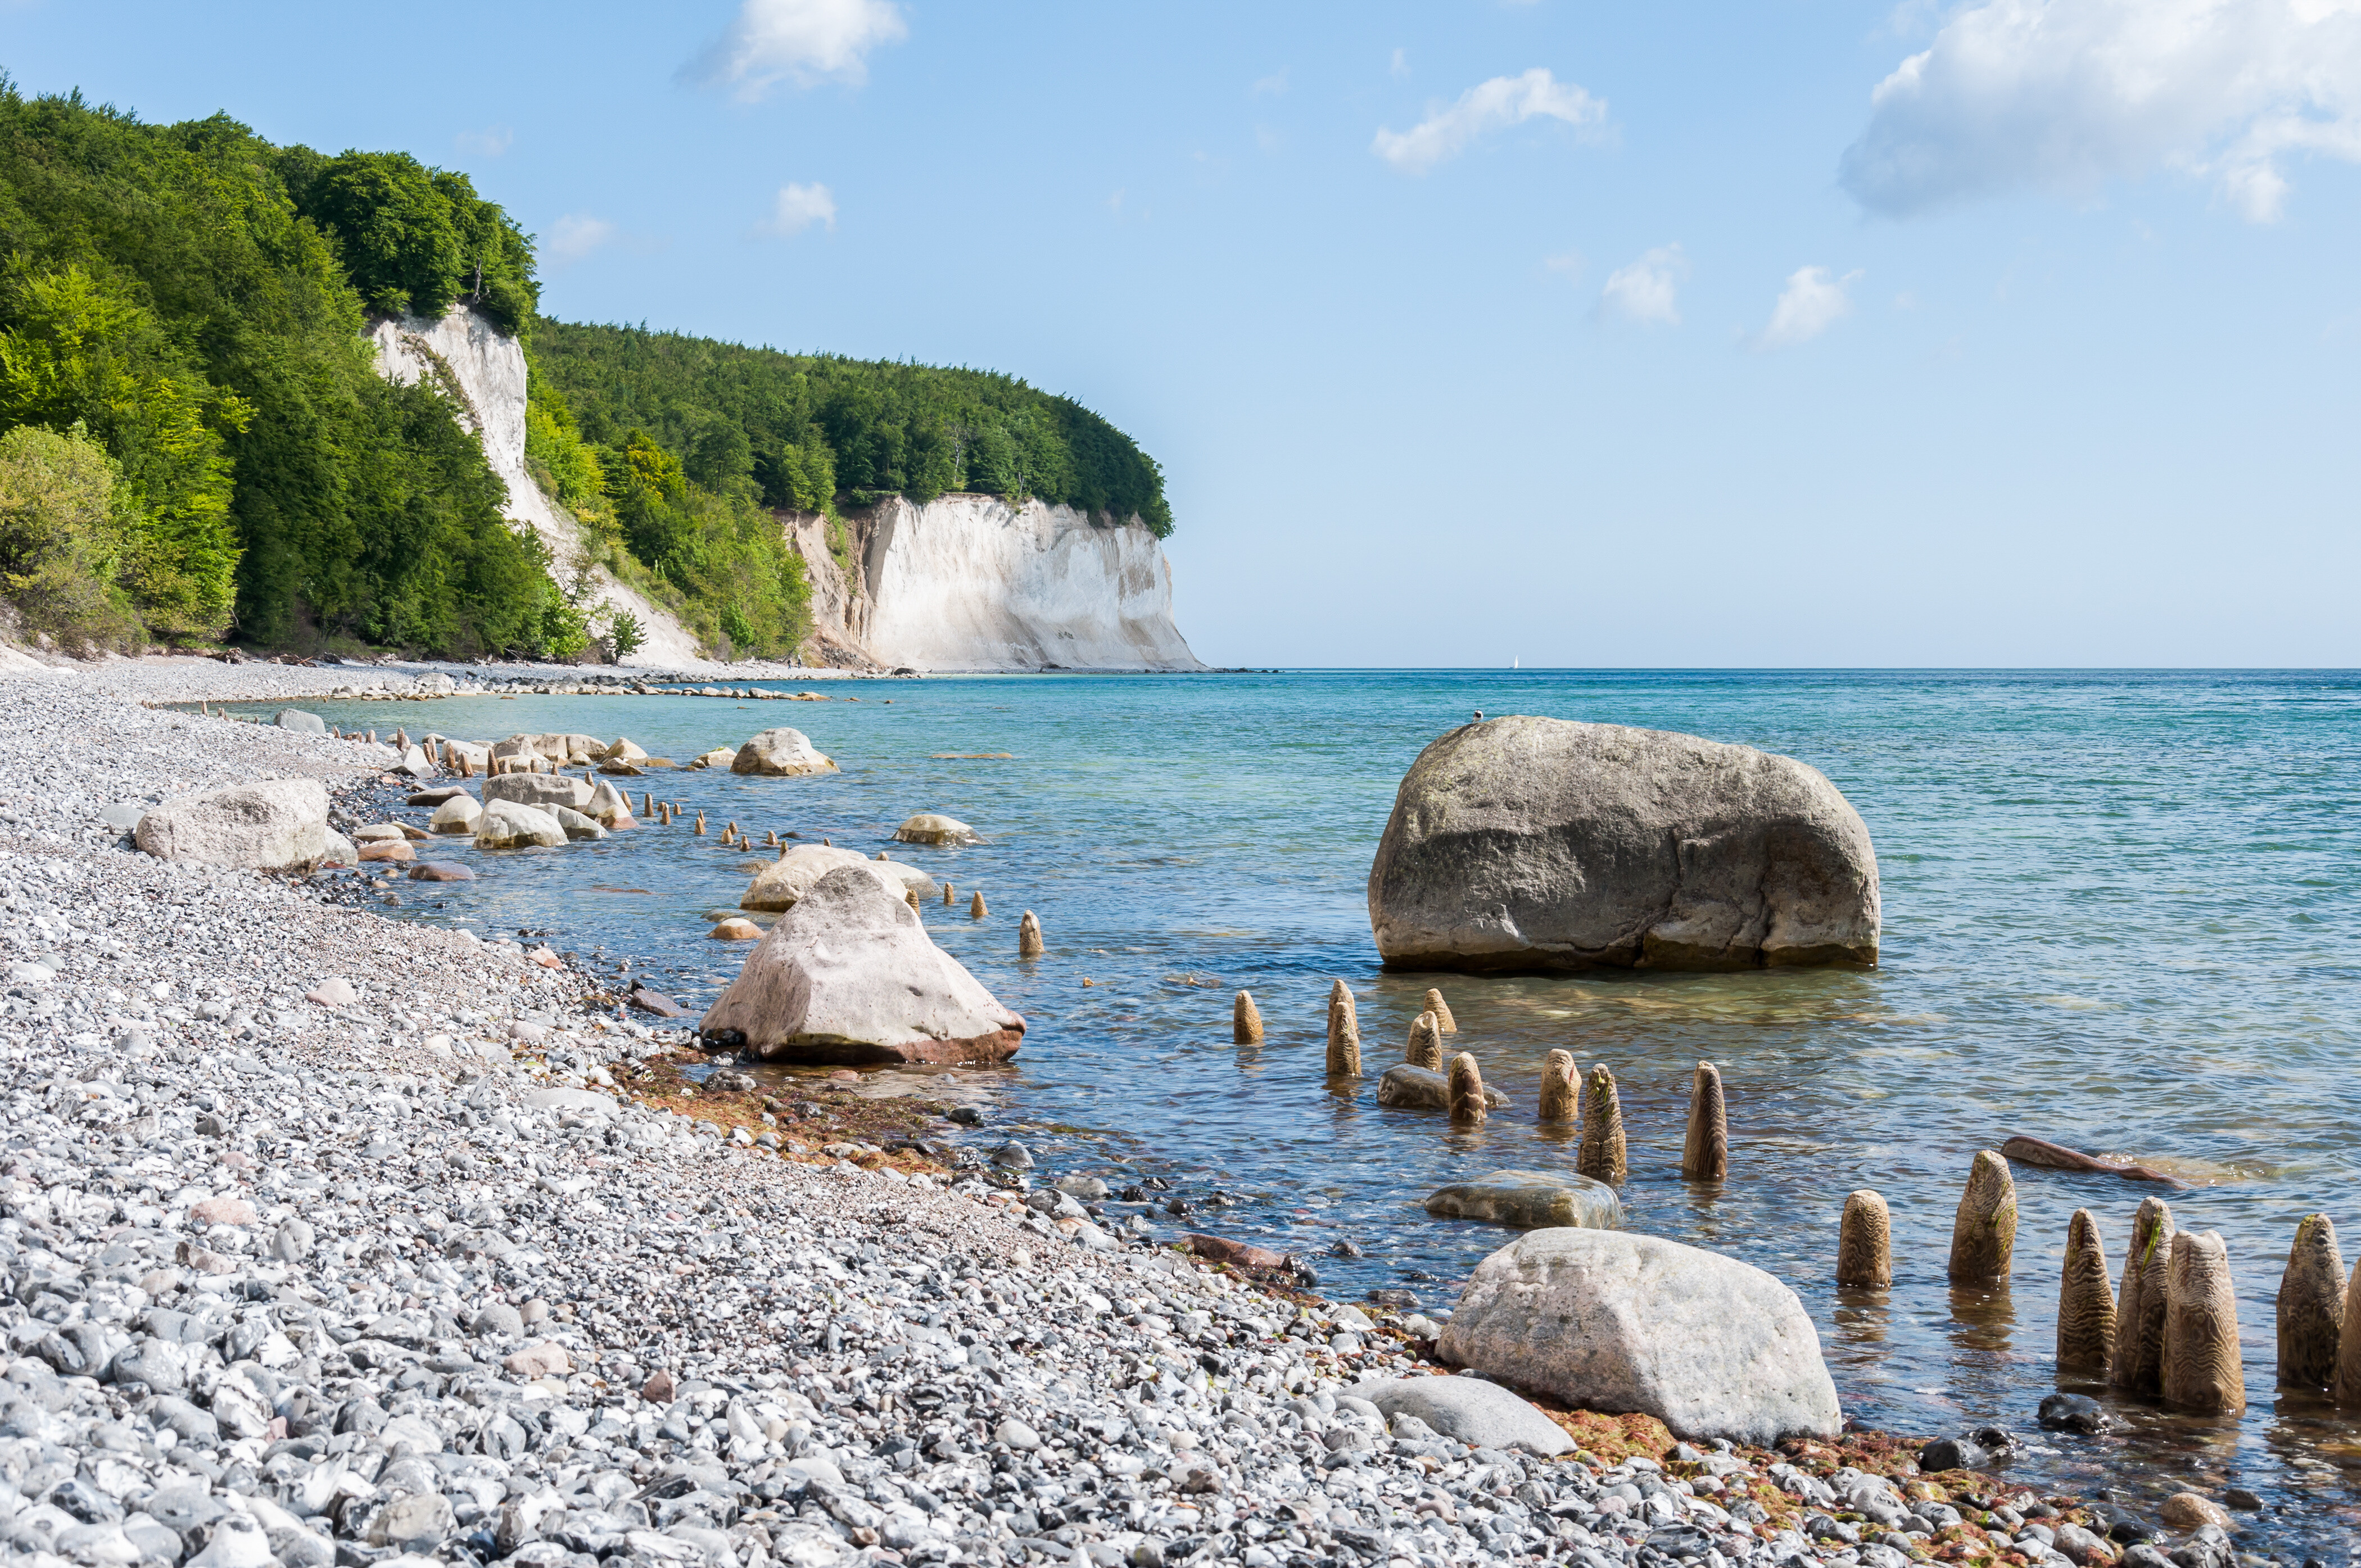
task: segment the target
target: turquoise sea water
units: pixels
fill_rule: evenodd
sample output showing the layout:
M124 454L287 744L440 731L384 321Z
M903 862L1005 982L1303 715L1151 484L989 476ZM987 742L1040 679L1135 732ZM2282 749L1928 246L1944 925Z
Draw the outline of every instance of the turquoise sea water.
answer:
M1815 1317L1850 1417L1927 1436L1993 1421L2026 1435L2016 1473L2075 1491L2112 1483L2132 1499L2242 1485L2282 1507L2246 1538L2292 1546L2355 1538L2361 1420L2274 1388L2273 1295L2299 1218L2323 1210L2360 1258L2361 674L2307 673L1524 673L1009 676L829 684L827 704L666 698L460 698L430 705L321 705L332 723L491 739L522 729L620 734L678 759L780 723L804 729L845 771L818 781L670 773L631 782L726 818L874 851L910 812L949 811L992 840L969 850L891 849L960 887L958 910L928 909L936 938L1032 1025L1010 1069L964 1074L1054 1173L1163 1174L1192 1198L1220 1188L1238 1201L1185 1223L1306 1255L1332 1296L1404 1285L1435 1306L1505 1233L1423 1215L1433 1188L1500 1167L1572 1167L1571 1142L1532 1120L1540 1063L1557 1046L1615 1069L1631 1138L1630 1225L1747 1258L1795 1287ZM1366 921L1365 876L1400 777L1422 746L1478 708L1672 729L1792 754L1825 771L1862 813L1876 844L1883 885L1884 959L1877 970L1488 980L1379 971ZM2050 1389L2058 1269L2071 1210L2093 1209L2118 1276L2130 1215L2149 1187L2017 1167L2020 1227L2012 1289L1954 1293L1942 1277L1953 1208L1973 1154L2018 1133L2211 1174L2170 1201L2180 1225L2224 1233L2238 1282L2250 1409L2238 1420L2192 1421L2114 1400L2126 1431L2101 1440L2038 1433L2031 1412ZM715 996L744 952L703 938L744 886L741 860L678 827L559 850L476 854L476 884L401 887L408 916L555 930L558 947L629 958L692 1007ZM1373 1102L1428 984L1445 990L1469 1048L1512 1105L1475 1133ZM1838 1292L1829 1278L1843 1195L1866 1185L1893 1207L1897 1279L1890 1293ZM1689 1071L1699 1058L1717 1062L1728 1085L1732 1179L1711 1190L1677 1179ZM1356 992L1370 1079L1333 1086L1322 1075L1325 991L1340 976ZM1230 1044L1230 995L1251 989L1270 1031L1259 1048ZM1027 907L1044 922L1049 956L1019 963L1014 927ZM969 889L985 892L992 917L966 919ZM1348 1237L1364 1258L1323 1255Z

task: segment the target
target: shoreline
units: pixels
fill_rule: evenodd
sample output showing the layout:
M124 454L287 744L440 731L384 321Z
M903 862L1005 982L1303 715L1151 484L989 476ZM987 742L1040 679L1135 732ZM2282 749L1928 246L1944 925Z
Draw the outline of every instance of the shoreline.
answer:
M815 1165L725 1145L717 1122L603 1102L602 1083L664 1058L661 1032L598 1006L588 976L532 963L523 948L336 906L258 873L181 868L120 850L95 813L113 802L293 771L347 786L375 778L350 743L139 705L325 697L346 670L151 659L91 668L84 682L0 677L12 751L0 839L13 996L1 1039L15 1102L0 1193L12 1279L76 1277L43 1331L22 1287L11 1348L52 1371L10 1378L38 1406L12 1486L106 1450L139 1475L83 1517L44 1500L85 1464L20 1497L16 1519L52 1508L52 1546L90 1556L170 1530L183 1553L250 1527L282 1562L327 1563L351 1540L380 1553L467 1541L469 1555L555 1563L604 1550L741 1561L1019 1561L1099 1545L1122 1560L1254 1562L1615 1560L1690 1546L1730 1561L1907 1561L1896 1548L1798 1532L1809 1516L1769 1466L1905 1463L1878 1433L1781 1454L1664 1448L1599 1465L1497 1455L1430 1435L1389 1436L1333 1396L1362 1375L1436 1370L1356 1307L1288 1299L1169 1251L1090 1250L997 1188L856 1150ZM1964 1512L2026 1488L1980 1475L1942 1488ZM360 991L341 1008L302 999L332 977ZM1596 1416L1559 1421L1611 1450ZM266 667L277 691L228 696ZM1987 1538L1967 1522L1944 1529L1960 1544Z

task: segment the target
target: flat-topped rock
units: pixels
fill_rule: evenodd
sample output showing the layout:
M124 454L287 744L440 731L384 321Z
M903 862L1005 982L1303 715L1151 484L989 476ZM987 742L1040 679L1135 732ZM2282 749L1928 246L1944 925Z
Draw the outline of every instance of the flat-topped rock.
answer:
M707 1036L725 1038L765 1058L807 1064L971 1063L999 1061L1016 1053L1024 1034L1025 1020L1003 1005L955 959L934 945L910 905L873 873L857 866L839 866L820 877L767 934L698 1026Z
M474 834L483 814L483 806L471 796L461 792L437 806L429 820L430 831L440 834Z
M284 872L322 863L354 863L357 855L349 842L328 828L328 795L322 781L309 778L259 782L172 797L141 814L133 833L137 847L160 859Z
M1442 1188L1426 1199L1425 1209L1431 1217L1472 1219L1519 1229L1558 1227L1619 1229L1623 1217L1616 1190L1602 1182L1573 1173L1502 1169Z
M1552 1228L1531 1232L1477 1265L1437 1343L1441 1358L1585 1410L1654 1415L1680 1437L1769 1446L1784 1435L1837 1436L1842 1418L1812 1322L1794 1292L1766 1272L1734 1259L1655 1237L1609 1230Z
M968 824L945 815L922 813L909 817L898 828L894 837L897 841L925 845L946 846L979 845L983 842L982 837Z
M591 801L595 787L584 780L554 773L510 773L492 776L483 780L481 796L487 806L497 801L511 801L540 808L559 806L579 811Z
M1795 759L1671 732L1515 716L1461 727L1426 747L1403 780L1368 877L1367 905L1378 953L1391 967L1499 972L1572 970L1593 967L1711 970L1876 962L1881 927L1875 856L1862 819L1826 776Z

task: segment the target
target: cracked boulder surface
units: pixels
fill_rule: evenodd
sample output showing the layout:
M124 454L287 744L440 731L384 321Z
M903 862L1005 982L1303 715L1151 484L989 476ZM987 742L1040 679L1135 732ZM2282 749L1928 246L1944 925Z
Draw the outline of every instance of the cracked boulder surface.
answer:
M1368 911L1380 956L1390 967L1506 973L1611 968L1697 970L1876 963L1881 922L1875 853L1862 818L1825 774L1792 758L1673 732L1521 716L1467 724L1429 744L1404 777L1368 877Z

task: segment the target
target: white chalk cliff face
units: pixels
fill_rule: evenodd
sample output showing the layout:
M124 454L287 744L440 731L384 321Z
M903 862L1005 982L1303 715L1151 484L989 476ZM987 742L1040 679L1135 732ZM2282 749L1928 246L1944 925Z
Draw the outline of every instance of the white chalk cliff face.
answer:
M541 490L525 467L527 369L521 345L463 304L456 304L436 322L412 317L379 321L371 329L380 373L397 383L414 384L422 377L461 400L460 418L482 443L489 464L508 488L507 517L530 526L547 546L561 577L569 576L582 544L577 521ZM593 568L593 603L620 609L635 616L645 631L645 643L622 662L629 666L694 667L705 663L697 641L671 615L604 571Z
M881 664L939 671L1060 668L1191 670L1202 668L1173 622L1170 568L1154 534L1141 522L1102 527L1073 509L1031 500L1016 507L989 496L952 494L923 505L890 499L862 520L859 557L868 602L858 640Z
M1073 509L1032 500L1015 506L987 495L952 494L922 505L894 498L835 526L847 554L842 565L828 547L832 525L818 517L783 517L781 527L809 569L815 633L805 657L826 664L949 671L1025 669L1202 669L1172 620L1170 568L1153 532L1137 521L1102 527ZM527 369L521 345L462 303L434 322L413 317L380 321L370 329L382 375L405 384L426 378L460 400L459 418L481 441L490 466L508 487L508 517L529 526L545 542L561 575L570 575L582 549L577 521L543 492L525 467ZM707 665L695 638L668 613L599 568L592 568L595 603L630 611L646 630L646 641L625 663L691 670Z

